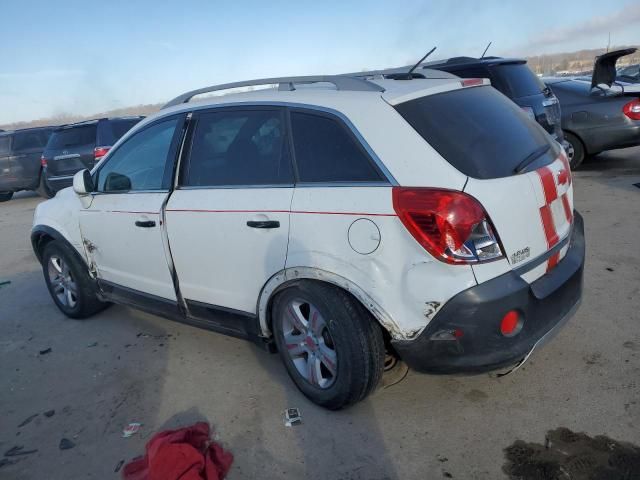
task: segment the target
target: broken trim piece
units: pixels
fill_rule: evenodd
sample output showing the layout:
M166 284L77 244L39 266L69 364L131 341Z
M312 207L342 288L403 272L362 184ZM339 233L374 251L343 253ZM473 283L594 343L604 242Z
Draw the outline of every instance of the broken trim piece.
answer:
M280 271L271 277L264 286L259 296L257 309L261 331L263 337L270 337L272 333L269 325L268 315L270 302L274 294L286 287L289 283L305 279L321 281L332 284L344 289L356 297L390 335L395 340L408 340L416 336L419 332L413 332L408 336L404 334L398 325L384 309L361 288L346 278L331 272L311 267L292 267Z

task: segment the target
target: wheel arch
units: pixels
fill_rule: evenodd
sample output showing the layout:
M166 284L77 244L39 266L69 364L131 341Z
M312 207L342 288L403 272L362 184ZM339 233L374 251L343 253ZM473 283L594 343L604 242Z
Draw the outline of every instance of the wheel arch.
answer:
M383 329L394 339L407 339L398 325L386 311L358 285L343 276L321 269L310 267L290 267L275 274L267 281L260 293L257 306L257 311L260 329L263 336L268 337L272 335L270 314L273 299L279 292L304 280L310 280L327 283L338 287L350 294L363 305L368 312L374 317Z
M582 145L584 149L585 155L587 154L591 154L590 149L587 143L581 135L574 130L572 129L563 128L563 132L568 133L574 136L578 139Z
M71 250L82 264L90 271L86 261L73 244L67 240L65 236L57 230L47 225L35 225L32 229L30 238L33 250L39 262L42 263L42 254L46 245L53 240L59 241L65 243Z

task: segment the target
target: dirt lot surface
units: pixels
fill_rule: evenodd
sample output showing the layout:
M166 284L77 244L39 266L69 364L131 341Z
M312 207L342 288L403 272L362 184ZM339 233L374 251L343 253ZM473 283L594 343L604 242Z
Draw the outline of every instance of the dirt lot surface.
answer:
M0 288L0 457L18 462L0 467L1 479L117 479L116 464L140 454L153 431L203 420L211 422L221 442L236 455L229 479L278 478L333 479L504 479L505 448L531 442L544 445L546 432L563 428L593 436L603 434L619 442L640 443L640 187L640 148L599 155L575 175L575 205L585 218L587 247L584 299L581 308L564 330L516 373L496 380L486 375L470 377L439 377L410 373L405 380L342 412L328 412L310 403L292 386L277 356L267 354L248 343L116 306L86 321L68 320L57 310L48 295L40 268L30 248L29 233L34 207L42 200L30 193L19 194L11 201L0 205L0 279L12 282ZM298 406L304 424L290 428L283 426L282 410ZM136 421L144 424L138 435L122 439L123 426ZM1 456L15 445L38 452L13 458ZM58 449L62 438L70 439L76 446L66 450ZM55 409L53 417L43 414Z

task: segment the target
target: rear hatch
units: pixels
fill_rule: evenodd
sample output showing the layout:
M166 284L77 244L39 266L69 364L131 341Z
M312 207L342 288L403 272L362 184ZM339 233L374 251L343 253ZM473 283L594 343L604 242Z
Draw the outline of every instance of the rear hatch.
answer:
M511 101L491 87L481 86L459 89L419 98L395 105L396 109L439 154L457 169L469 177L464 191L477 199L484 207L500 239L509 268L517 268L547 253L567 237L571 229L573 205L570 171L561 147L536 123L529 121L525 112ZM567 249L563 249L523 277L528 281L533 281L555 266Z
M19 130L14 133L11 148L11 155L9 159L10 171L11 176L19 183L16 184L22 187L33 186L38 183L40 171L40 159L42 152L46 145L51 134L51 129L45 128L39 128L37 129L31 129Z
M66 126L55 130L47 146L43 155L47 165L49 176L70 176L85 168L91 169L95 163L94 152L96 145L97 122L88 124Z

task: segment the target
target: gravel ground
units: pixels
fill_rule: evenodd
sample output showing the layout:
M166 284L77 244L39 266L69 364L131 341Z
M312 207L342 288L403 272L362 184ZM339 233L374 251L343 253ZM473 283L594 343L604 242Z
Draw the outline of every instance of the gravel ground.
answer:
M153 431L203 420L211 422L221 442L236 455L229 478L384 479L432 478L503 479L504 449L517 441L544 443L546 432L563 427L590 435L604 434L618 441L640 443L640 254L636 245L640 230L640 189L632 185L640 181L640 148L602 154L575 174L575 205L585 218L587 245L584 300L580 309L564 330L516 373L496 380L486 375L470 377L439 377L410 373L405 380L342 412L328 412L310 403L293 387L276 355L268 355L251 344L116 306L86 321L67 320L50 299L28 238L34 207L42 200L28 192L0 205L0 280L12 281L0 289L0 455L18 444L38 452L10 458L18 462L0 467L1 479L56 479L117 478L115 466L140 454ZM288 407L300 407L304 424L289 429L283 425L282 411ZM139 434L127 439L121 437L123 427L134 420L144 424ZM66 450L58 449L61 438L72 440L76 447ZM55 409L51 418L42 414ZM19 425L37 413L28 424Z

